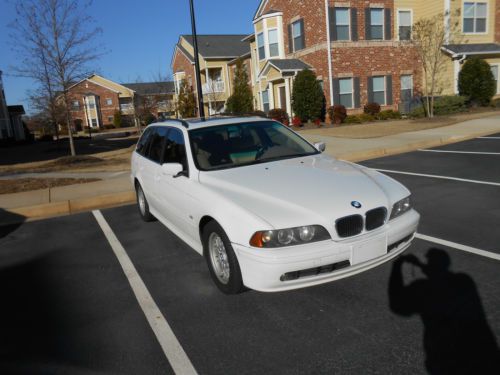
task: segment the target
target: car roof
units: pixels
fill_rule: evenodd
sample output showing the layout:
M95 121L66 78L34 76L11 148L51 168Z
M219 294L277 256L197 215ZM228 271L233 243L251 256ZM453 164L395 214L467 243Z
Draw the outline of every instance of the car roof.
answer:
M150 124L150 126L171 126L179 128L185 128L189 130L197 129L215 126L243 123L261 121L269 121L271 120L261 117L253 116L255 117L214 117L206 119L188 119L184 120L176 119L170 119Z

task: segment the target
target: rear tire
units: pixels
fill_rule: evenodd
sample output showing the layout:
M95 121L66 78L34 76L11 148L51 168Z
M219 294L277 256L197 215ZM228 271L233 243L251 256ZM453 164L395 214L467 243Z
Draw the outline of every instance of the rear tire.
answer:
M212 279L220 291L226 294L237 294L244 291L240 267L232 246L227 236L221 226L216 221L210 221L204 228L202 234L202 240L204 248L204 254Z
M154 221L155 217L150 213L149 206L141 185L138 182L136 185L136 189L137 205L139 213L143 221L148 222Z

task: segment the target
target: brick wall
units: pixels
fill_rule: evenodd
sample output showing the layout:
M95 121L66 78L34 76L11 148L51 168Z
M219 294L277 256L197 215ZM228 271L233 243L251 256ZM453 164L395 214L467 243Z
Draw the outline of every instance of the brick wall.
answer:
M81 119L84 127L87 126L84 110L85 110L83 99L86 95L91 94L99 97L99 103L98 103L101 114L101 125L104 125L112 123L112 121L108 121L108 117L113 117L115 111L120 110L119 101L119 97L117 93L102 86L95 84L92 82L85 80L72 88L69 93L70 102L70 106L72 105L72 101L78 100L79 104L79 110L72 110L71 112L73 121L77 119ZM106 100L108 99L112 99L112 105L107 105Z
M185 78L188 84L194 92L196 89L196 82L194 74L194 66L188 58L181 52L177 49L172 65L173 73L185 72Z

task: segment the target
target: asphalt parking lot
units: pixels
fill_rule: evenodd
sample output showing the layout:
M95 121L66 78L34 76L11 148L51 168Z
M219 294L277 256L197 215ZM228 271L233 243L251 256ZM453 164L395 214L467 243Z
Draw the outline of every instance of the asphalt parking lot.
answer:
M251 291L235 296L222 295L212 283L203 259L158 222L141 222L134 205L102 210L102 217L110 230L103 226L99 211L0 228L0 294L3 298L0 313L0 373L65 373L160 374L197 372L201 374L426 374L429 368L446 373L499 374L492 361L499 359L500 321L500 134L456 144L368 161L361 164L385 171L412 191L413 204L422 216L418 237L405 254L413 254L426 264L425 273L418 267L397 260L356 276L320 286L288 292L267 294Z

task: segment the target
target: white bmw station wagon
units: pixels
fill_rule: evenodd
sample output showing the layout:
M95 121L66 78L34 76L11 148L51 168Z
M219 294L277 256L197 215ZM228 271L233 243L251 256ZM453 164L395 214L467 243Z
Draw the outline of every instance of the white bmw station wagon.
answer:
M289 290L329 282L368 270L392 259L409 247L417 229L420 217L410 204L410 192L398 182L376 171L322 154L325 143L311 144L289 128L268 119L246 117L189 121L173 120L148 125L133 152L131 177L137 193L138 211L145 221L158 220L205 258L213 281L222 292L233 295L246 287L265 292Z

